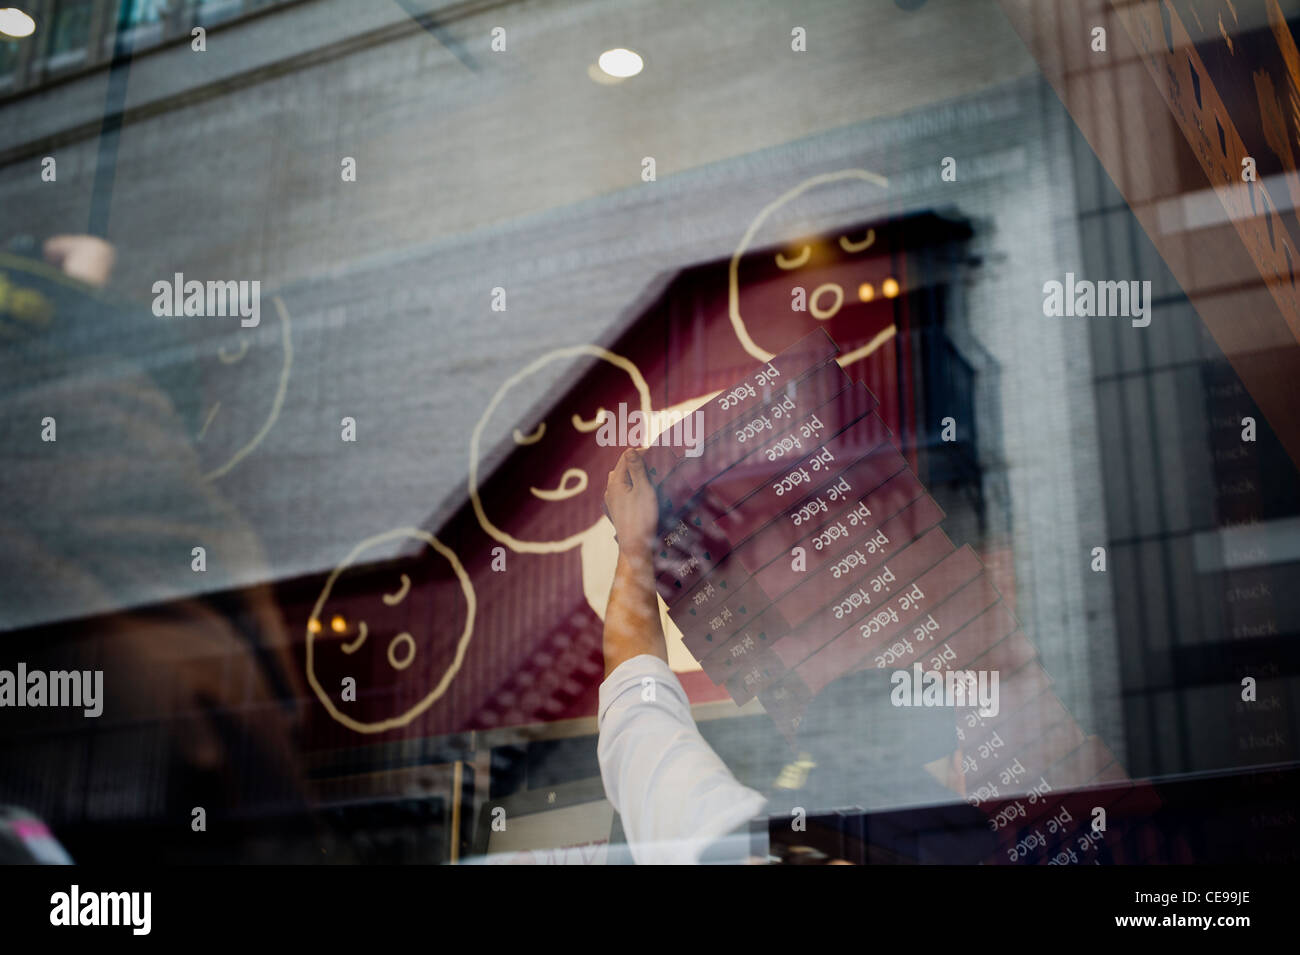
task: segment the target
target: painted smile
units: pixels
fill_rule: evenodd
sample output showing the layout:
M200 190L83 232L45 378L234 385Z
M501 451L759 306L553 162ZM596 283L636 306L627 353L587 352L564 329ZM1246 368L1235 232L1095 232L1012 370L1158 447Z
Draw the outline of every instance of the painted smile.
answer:
M566 500L580 494L588 488L588 475L584 470L573 468L566 470L557 488L546 490L540 490L534 487L530 487L530 492L539 499L552 502Z

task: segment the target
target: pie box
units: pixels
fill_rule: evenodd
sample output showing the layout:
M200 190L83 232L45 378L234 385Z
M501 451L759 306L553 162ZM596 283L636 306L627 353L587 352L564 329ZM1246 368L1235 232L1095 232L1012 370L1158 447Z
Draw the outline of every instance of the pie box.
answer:
M1078 745L1056 758L1050 766L1038 772L1030 782L1029 792L1037 788L1039 793L1031 804L1023 793L1018 797L1025 801L1026 817L1018 823L1022 826L1033 826L1036 821L1053 810L1061 800L1098 779L1107 768L1115 764L1115 757L1097 735L1087 737ZM1132 793L1125 790L1114 792L1113 805L1123 804ZM1133 807L1144 805L1140 800L1133 802ZM1101 805L1094 800L1091 805Z
M964 754L973 755L981 764L996 753L1011 752L1063 722L1074 723L1073 719L1054 692L1042 694L1040 705L1024 708L1023 714L1015 719L1003 721L996 729L992 730L979 741L957 739ZM960 724L970 711L957 715Z
M696 519L678 519L669 536L678 535L671 549L663 548L656 555L656 588L668 606L674 610L683 600L689 600L698 613L707 607L696 599L705 588L706 577L716 592L734 592L751 574L761 554L771 552L783 539L778 525L772 531L778 544L746 541L744 548L749 560L739 559L735 551L728 553L726 542L715 535L708 537L696 526ZM869 520L875 524L877 515L892 515L908 502L923 494L923 488L909 470L899 473L863 499L873 513ZM834 547L820 551L814 549L806 555L807 567L803 573L813 572L830 557L841 552L844 548ZM764 589L770 594L782 585L780 572L774 563L765 572ZM882 467L892 467L892 460L887 454ZM800 581L801 577L785 583L786 590ZM860 518L855 524L855 531L862 525ZM659 544L667 543L668 537L664 537ZM712 580L715 574L721 575L718 580Z
M1000 597L997 601L928 654L928 669L960 668L974 666L978 662L983 669L1001 668L985 664L984 656L989 653L1005 639L1018 638L1013 644L1016 653L1024 653L1027 646L1029 657L1036 655L1036 651L1023 634L1017 631L1017 621ZM1005 659L1005 653L993 658L1000 661ZM1018 668L1019 664L1008 668L1007 673Z
M1084 733L1073 719L1068 719L1032 735L1014 747L1005 743L989 758L980 763L979 769L966 774L968 791L986 784L997 789L1000 795L1028 792L1039 775L1047 772L1052 765L1070 753L1084 741Z
M800 339L767 362L756 365L745 376L704 403L694 413L701 417L696 433L701 435L705 442L727 424L751 408L770 403L774 394L789 384L796 383L833 359L838 353L838 347L826 332L819 328ZM649 478L658 485L684 456L673 445L651 445L643 454Z
M748 374L704 404L698 411L703 416L700 434L706 435L705 441L746 412L754 408L770 404L774 396L824 367L838 354L839 348L824 329L817 328L782 351L767 362L755 366Z
M705 593L709 599L693 605L691 601L683 601L670 610L670 615L683 635L683 641L698 661L723 644L734 631L744 626L770 608L771 602L753 578L749 578L738 588L724 590L715 586L713 594Z
M1053 701L1060 705L1054 693L1046 694L1051 699L1039 699L1039 695L1050 689L1052 681L1039 664L1033 663L1020 669L1000 682L1000 706L998 716L985 718L975 711L966 711L959 715L957 724L959 741L965 746L980 746L996 732L1005 735L1008 730L1014 735L1018 727L1027 726L1035 732L1045 728L1054 714Z
M877 565L863 568L860 576L849 577L849 586L816 610L790 632L773 641L757 656L726 679L727 689L738 703L745 702L772 682L824 648L848 637L860 644L867 643L855 631L861 620L890 608L924 581L928 587L934 578L927 576L941 568L949 557L954 556L952 543L940 529L934 528L893 557ZM853 604L851 597L865 589L870 590L871 602ZM815 694L808 693L801 698L806 702ZM890 594L881 602L882 593ZM953 590L961 584L953 581Z
M695 519L688 513L662 520L659 528L657 545L660 549L659 560L667 561L673 552L682 552L688 554L715 539L729 551L731 546L724 538L706 533L703 522Z
M671 445L652 445L641 450L641 458L649 478L657 487L678 462L679 456Z
M720 569L696 585L686 597L678 600L677 604L669 607L669 617L681 628L691 610L697 610L697 614L709 611L725 599L731 591L729 582L730 574L726 572L727 564L725 560ZM749 579L745 575L741 585Z
M847 412L835 412L848 419L842 428L801 459L768 462L766 452L751 465L741 465L711 481L701 496L709 515L724 533L739 541L748 535L743 531L763 525L767 518L788 508L791 502L807 498L868 453L882 453L894 447L893 433L876 412L857 413L862 407L847 400L839 400L836 407L851 404ZM871 394L863 387L850 388L849 395Z
M741 472L781 470L787 463L799 460L841 431L856 419L874 412L879 403L864 383L853 383L837 364L832 361L792 386L757 413L746 413L705 442L701 453L695 457L682 456L669 476L694 493L730 469L741 468Z
M797 461L760 462L753 467L741 466L711 481L700 498L700 516L715 521L719 532L739 543L778 514L788 513L792 505L812 499L848 468L870 454L879 456L880 462L876 467L884 479L907 465L891 442L893 434L874 411L849 420L843 428L810 453Z
M694 500L690 506L679 510L660 510L658 573L670 567L681 565L692 556L713 555L713 561L731 547L732 539L718 529L713 519L720 514L715 497L706 493ZM813 442L832 433L828 422L840 423L837 417L841 412L832 407L829 411L824 407L794 426L788 434L775 437L767 444L749 451L748 458L766 459L780 448L780 442L800 442L806 451ZM784 470L788 465L775 458L771 462L747 468L751 480L758 481L775 469ZM675 471L674 475L691 467L691 463L683 461ZM863 396L870 397L870 393L864 386L853 390ZM853 412L869 413L870 408L856 408ZM669 577L676 580L676 575L670 572Z
M758 693L758 699L765 711L773 721L778 729L789 739L793 740L803 713L807 710L808 703L795 698L794 694L780 681Z
M821 611L837 619L826 641L846 625L860 609L871 604L872 594L866 592L875 577L882 578L874 591L877 599L899 580L899 573L918 573L926 568L917 563L923 559L938 560L938 556L926 557L921 550L902 555L912 541L943 518L943 511L926 495L879 527L865 529L857 545L850 541L845 549L853 554L823 567L812 576L798 575L803 579L754 617L752 623L738 627L726 641L687 638L687 649L706 653L701 659L706 673L719 684L741 672L752 659L749 654L772 645L803 626ZM872 557L857 559L868 547L862 541L870 542ZM766 595L756 576L750 583ZM896 558L900 560L882 571L882 566ZM821 631L832 627L828 620Z
M1038 789L1034 794L1020 793L981 802L980 808L990 819L990 829L998 842L1000 862L1024 862L1031 853L1043 862L1057 855L1067 844L1074 849L1077 857L1086 855L1076 841L1091 831L1094 808L1110 809L1124 806L1131 787L1095 782L1102 776L1094 776L1089 788L1077 786L1062 790L1042 773L1033 780ZM1091 762L1113 758L1095 736L1086 738L1075 751ZM1043 844L1025 853L1007 853L1031 831L1043 836ZM1113 849L1113 842L1104 834L1101 842ZM1060 820L1062 807L1066 810L1068 821ZM1049 818L1058 821L1055 827L1047 824ZM1126 809L1122 811L1127 818L1132 818ZM1111 761L1110 767L1119 765ZM1044 781L1049 788L1043 789Z
M779 444L783 436L794 432L835 396L850 388L852 383L837 363L829 362L802 379L773 394L769 404L749 409L706 441L697 457L682 457L657 487L660 515L675 514L685 509L692 498L708 483L755 453Z
M891 643L881 646L863 663L862 668L895 669L908 669L916 662L923 662L926 670L958 669L970 665L951 663L957 652L945 652L945 637L964 633L966 642L982 644L976 652L982 652L1015 629L1015 620L1000 602L1000 598L986 573L982 573L924 616L915 620L909 629L899 633ZM1030 658L1034 655L1030 646Z
M1015 734L1025 727L1031 732L1050 726L1060 713L1066 712L1054 692L1041 693L1050 683L1038 683L1036 676L1029 676L1029 681L1039 688L1038 693L1027 698L1018 693L1018 698L1022 698L1022 706L1010 708L1004 692L1000 692L1000 712L996 718L981 717L975 710L959 714L957 721L957 733L959 744L966 747L978 747L985 744L995 733L1015 739ZM1006 684L1019 679L1029 668L1023 668L1000 684L1000 691L1005 691Z
M716 585L725 590L730 585L738 585L748 579L750 573L737 561L731 560L725 550L716 551L705 548L696 553L671 551L667 559L660 559L656 553L656 590L671 609L688 594L698 594L703 588L703 582L716 576Z
M1022 667L1037 659L1037 650L1022 631L1017 630L997 643L985 654L972 663L950 664L956 668L972 668L1000 672L1002 680L1018 671ZM942 669L947 663L943 662L935 669Z
M903 585L892 599L863 622L856 621L844 632L799 663L783 681L796 697L808 702L838 677L852 671L878 648L888 645L893 638L925 609L937 606L949 596L982 573L982 565L972 550L967 546L949 554L909 585ZM807 645L784 647L780 640L771 650L786 663L801 654ZM952 543L937 529L926 536L941 535L943 544L950 549ZM926 537L911 547L926 547Z
M784 434L775 436L729 469L689 481L700 486L692 493L703 517L717 521L749 497L770 486L767 502L747 512L759 516L758 526L774 514L785 509L795 498L805 497L814 488L827 483L827 479L883 443L891 445L892 434L878 415L876 399L865 385L857 381L808 414Z
M679 519L678 524L662 532L653 556L657 590L671 609L706 576L727 562L731 549L729 543L710 528L706 531ZM748 577L748 570L737 563L733 567Z
M792 547L803 546L809 557L817 557L831 550L836 540L819 541L820 536L863 506L870 512L866 516L855 519L839 538L847 537L849 530L881 523L915 500L926 495L919 481L907 470L894 468L898 454L892 451L887 455L864 458L846 471L834 482L815 497L792 503L767 525L733 548L741 560L755 573L774 560L785 557L787 566Z
M799 529L786 524L777 524L734 550L735 557L758 579L765 590L773 596L782 594L825 567L830 567L835 579L843 579L856 567L876 563L871 552L854 555L855 549L862 550L884 523L919 501L928 501L942 520L943 514L911 472L906 470L898 473L848 507L839 517L797 537L793 536ZM796 546L803 547L803 570L797 570L791 550ZM912 511L915 519L932 511ZM895 524L894 530L900 534L903 530Z
M862 527L856 537L839 542L841 560L826 564L811 574L792 569L789 574L764 574L764 578L751 577L744 587L723 602L732 610L730 629L706 631L695 626L682 630L687 647L698 659L720 645L725 637L739 630L776 600L784 602L781 616L790 629L803 623L819 605L840 594L853 571L859 567L874 567L944 519L944 511L928 495L924 495L882 524ZM793 562L784 546L775 560ZM855 553L851 560L846 557L850 551Z
M660 532L661 557L657 562L658 590L670 607L675 605L700 582L698 572L680 578L669 566L684 566L692 555L705 556L705 566L718 566L718 554L727 552L734 542L742 542L765 528L780 516L790 520L781 509L796 510L810 505L804 500L790 504L779 497L751 495L752 506L746 503L744 512L733 517L723 513L726 506L713 492L714 485L709 485L686 509L661 519ZM887 477L906 467L905 459L887 442L888 430L874 414L856 423L866 425L850 437L850 447L870 433L881 437L868 456L857 460L861 484L875 484L877 476ZM836 451L829 445L813 453L819 463L801 465L805 470L827 466L823 462L835 459ZM828 480L818 491L830 498L832 487L842 487L839 476ZM674 551L683 551L682 555L674 557ZM842 433L831 444L846 436Z
M787 634L824 609L839 622L838 632L857 610L871 604L871 595L864 590L870 583L873 570L900 553L910 543L944 519L944 512L930 495L924 495L878 526L865 529L857 542L845 544L845 554L855 554L850 568L848 557L822 567L783 594L772 594L764 589L758 577L750 578L749 590L773 605L751 634L738 634L738 642L762 632L759 643ZM736 662L745 654L717 639L703 639L693 635L685 639L686 646L691 652L703 651L707 657L705 672L716 682L722 682L735 673ZM910 564L905 562L901 568L891 568L892 581L882 581L879 589L887 591L889 583L897 583L899 572L909 572ZM731 629L732 633L744 628L746 620ZM717 647L714 655L707 654L711 647ZM864 551L871 555L856 559ZM754 648L751 640L746 646Z
M1023 810L1034 810L1033 823L1020 816L1011 827L1004 826L996 830L999 841L997 864L1077 865L1095 861L1103 849L1111 862L1121 864L1139 864L1152 855L1142 853L1148 840L1144 837L1154 828L1142 815L1130 814L1124 802L1126 790L1123 786L1100 785L1052 793L1027 806L1025 796L1019 796L980 807L994 819L1004 805L1018 805ZM1023 855L1015 851L1016 843L1030 827L1043 838L1044 844ZM1096 807L1115 814L1106 831L1093 833L1093 811ZM1066 810L1070 822L1060 825L1061 810ZM1056 822L1055 830L1048 820Z

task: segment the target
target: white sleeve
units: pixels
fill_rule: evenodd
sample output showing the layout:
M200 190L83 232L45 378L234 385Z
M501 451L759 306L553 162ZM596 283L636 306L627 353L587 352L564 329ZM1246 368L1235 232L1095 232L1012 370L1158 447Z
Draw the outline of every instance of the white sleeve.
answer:
M708 845L763 811L764 796L740 783L701 735L691 714L686 694L675 674L656 656L640 655L620 664L599 687L598 759L606 795L620 816L636 863L694 864Z

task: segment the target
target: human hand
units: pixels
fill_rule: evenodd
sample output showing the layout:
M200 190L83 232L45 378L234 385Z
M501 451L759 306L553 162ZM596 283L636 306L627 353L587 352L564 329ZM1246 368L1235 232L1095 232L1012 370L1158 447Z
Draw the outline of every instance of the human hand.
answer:
M58 235L50 238L44 243L43 253L47 262L71 277L97 287L106 286L115 262L115 251L113 246L105 240L89 235Z
M639 451L635 449L628 449L621 456L614 469L610 472L604 497L605 510L614 526L620 551L626 554L642 555L650 549L657 530L658 516L658 500Z

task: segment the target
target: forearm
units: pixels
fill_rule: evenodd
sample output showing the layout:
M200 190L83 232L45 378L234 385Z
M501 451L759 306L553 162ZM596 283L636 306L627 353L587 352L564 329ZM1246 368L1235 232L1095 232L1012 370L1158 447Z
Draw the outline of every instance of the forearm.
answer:
M667 648L661 624L650 548L620 548L612 589L606 610L603 643L606 677L622 663L639 655L649 654L667 662Z

